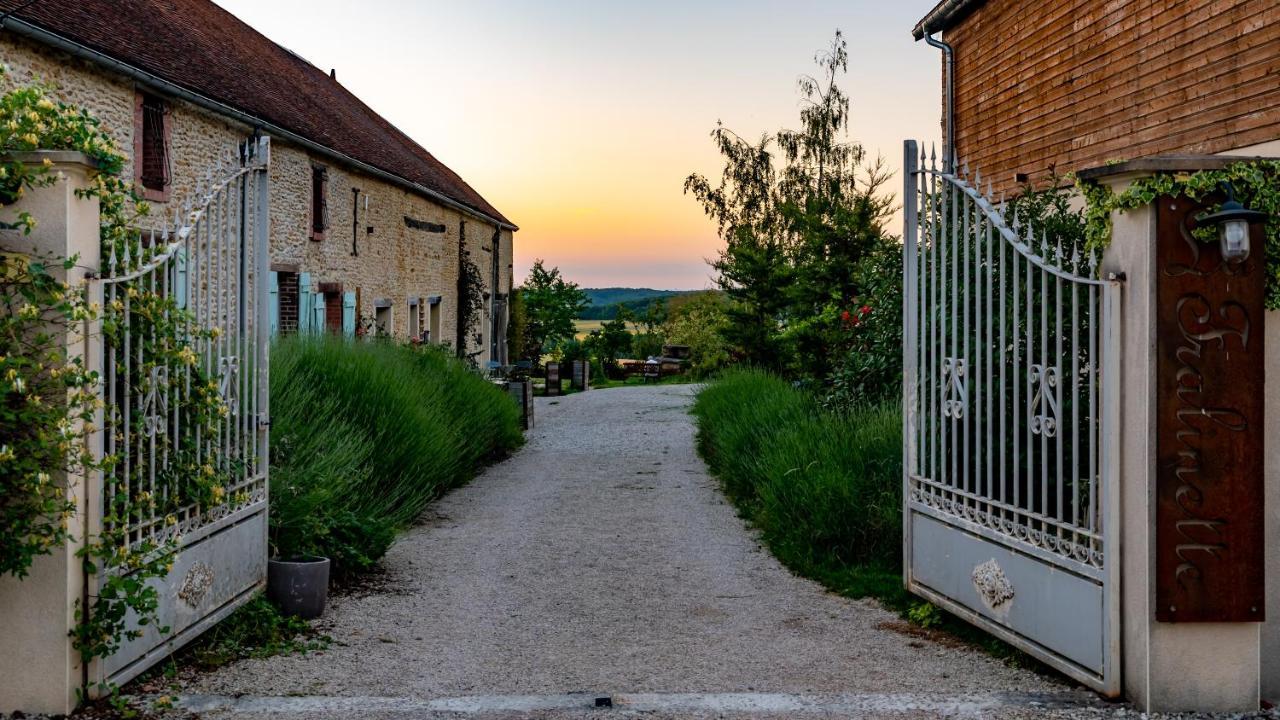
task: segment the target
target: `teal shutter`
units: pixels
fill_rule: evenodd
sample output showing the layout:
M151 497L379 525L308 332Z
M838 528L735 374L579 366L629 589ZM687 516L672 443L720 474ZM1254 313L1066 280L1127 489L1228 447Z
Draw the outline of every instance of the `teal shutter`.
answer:
M354 337L356 328L356 293L353 291L348 291L343 294L342 325L343 335L349 337Z
M310 274L303 272L298 275L298 334L306 334L312 332L311 322L313 315L312 305L313 307Z
M319 333L323 333L326 329L326 301L324 293L316 292L313 298L313 306L309 309L312 314L312 327L314 332Z
M269 273L270 277L269 320L269 329L271 337L276 337L279 333L279 298L278 273L274 271Z
M174 299L178 309L185 309L188 304L188 274L187 251L186 246L179 246L176 251L174 260L175 264L175 278Z

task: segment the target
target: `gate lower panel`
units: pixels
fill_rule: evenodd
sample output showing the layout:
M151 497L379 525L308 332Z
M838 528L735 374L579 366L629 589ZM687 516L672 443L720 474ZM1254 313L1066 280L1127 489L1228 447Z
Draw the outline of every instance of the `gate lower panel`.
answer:
M122 645L120 651L103 661L103 679L118 685L123 684L148 668L158 659L180 648L248 600L265 586L267 547L267 515L265 502L231 517L215 531L182 549L175 558L173 570L164 578L151 581L161 597L159 622L171 631L162 637L155 626L148 626L141 637Z
M1021 640L1017 645L1074 677L1098 682L1103 675L1106 656L1103 635L1099 629L1105 626L1105 589L1099 580L1071 572L935 519L913 509L911 516L912 549L910 582L912 591L929 594L933 602L1000 635L1014 634Z

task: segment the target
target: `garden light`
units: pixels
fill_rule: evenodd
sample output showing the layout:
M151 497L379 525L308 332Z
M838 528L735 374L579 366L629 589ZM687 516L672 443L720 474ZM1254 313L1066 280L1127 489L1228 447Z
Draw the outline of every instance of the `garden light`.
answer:
M1229 262L1240 263L1248 258L1250 251L1250 223L1264 221L1267 217L1266 213L1245 208L1234 196L1234 190L1230 183L1224 182L1222 186L1227 195L1227 199L1222 205L1220 211L1202 216L1197 220L1203 224L1216 224L1219 228L1219 241L1223 258Z

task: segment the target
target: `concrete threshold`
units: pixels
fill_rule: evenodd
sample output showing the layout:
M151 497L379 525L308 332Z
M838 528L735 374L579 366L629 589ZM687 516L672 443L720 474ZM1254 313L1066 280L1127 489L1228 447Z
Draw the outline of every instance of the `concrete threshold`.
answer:
M575 693L560 695L491 695L431 699L378 696L290 696L268 697L204 695L180 695L177 706L195 713L215 712L236 714L291 715L362 713L403 714L439 713L463 715L597 709L602 715L619 711L681 713L804 714L875 714L922 713L950 717L982 717L997 710L1064 710L1108 707L1093 694L1072 691L1056 693L993 693L952 696L901 693L833 694L744 693ZM607 698L612 707L599 707L603 698Z

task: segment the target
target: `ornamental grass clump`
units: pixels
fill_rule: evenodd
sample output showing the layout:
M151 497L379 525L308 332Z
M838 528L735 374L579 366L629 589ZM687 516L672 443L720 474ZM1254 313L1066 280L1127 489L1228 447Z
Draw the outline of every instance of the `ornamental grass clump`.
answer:
M274 552L281 557L315 554L330 557L339 576L367 570L386 552L397 532L411 524L434 498L469 479L482 464L513 451L522 442L518 408L502 391L435 347L414 348L387 341L354 342L331 336L291 336L273 345L271 360L271 536Z
M693 410L698 422L700 451L744 516L761 529L765 539L779 559L801 573L818 576L845 573L841 583L861 581L873 575L877 583L898 592L897 572L901 557L901 468L902 446L900 407L895 401L838 412L823 409L817 397L776 376L757 370L730 370L700 393ZM858 594L880 594L847 587L840 588ZM846 573L857 569L860 581Z

